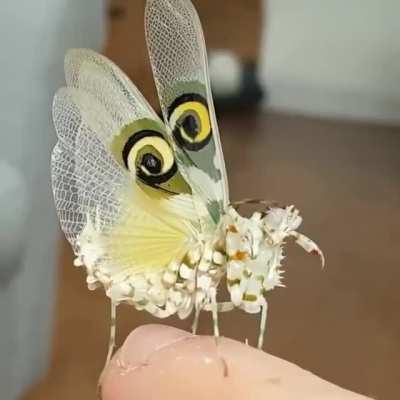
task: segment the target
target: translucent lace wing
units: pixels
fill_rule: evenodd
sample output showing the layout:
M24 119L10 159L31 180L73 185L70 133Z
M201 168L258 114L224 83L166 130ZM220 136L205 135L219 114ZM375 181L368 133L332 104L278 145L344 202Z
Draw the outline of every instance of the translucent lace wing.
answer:
M105 143L109 143L113 136L124 126L136 120L147 118L159 121L161 123L157 115L140 92L130 80L118 67L105 57L89 49L70 49L65 58L65 74L67 86L78 89L92 96L102 108L102 111L106 113L100 119L98 115L88 115L96 110L89 105L86 105L80 108L92 125L97 123L106 124L101 126L91 126Z
M107 117L103 118L105 110L85 93L73 88L63 88L56 94L53 105L53 117L59 141L53 151L52 158L52 181L56 207L64 233L77 252L77 239L87 222L88 217L93 218L97 215L97 221L101 224L101 228L113 225L120 212L120 202L118 198L119 188L129 186L129 175L125 173L107 151L100 136L96 134L91 125L98 128L102 125L101 132L105 133L113 128L113 121ZM85 103L91 104L88 113L98 114L99 118L88 123L79 108Z
M59 140L52 154L52 180L55 202L62 228L77 254L86 256L86 264L99 261L102 267L112 275L124 271L130 274L145 270L164 267L185 247L192 228L191 223L198 219L191 197L187 194L180 194L164 196L152 187L146 190L139 186L136 179L112 151L115 137L121 134L121 129L139 121L149 121L157 126L162 122L133 85L118 68L105 58L89 50L73 50L66 56L66 78L68 86L57 91L53 105L53 118Z
M197 14L191 2L186 0L148 0L146 4L145 24L147 44L154 76L165 121L169 128L169 133L174 137L181 166L185 172L188 179L208 205L211 212L218 219L218 214L228 202L228 188L224 161L209 82L207 57L201 25Z

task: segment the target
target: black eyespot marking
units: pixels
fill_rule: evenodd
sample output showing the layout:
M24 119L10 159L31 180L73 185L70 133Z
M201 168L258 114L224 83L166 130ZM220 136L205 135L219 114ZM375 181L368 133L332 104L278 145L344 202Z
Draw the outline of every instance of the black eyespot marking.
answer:
M159 174L161 171L162 164L160 160L157 157L150 153L147 153L143 156L141 164L146 168L147 172L148 171L152 174Z
M132 172L134 172L139 179L150 186L156 186L169 180L177 173L177 168L171 147L160 132L149 130L142 130L132 135L125 144L122 151L122 157L125 167Z
M142 130L132 135L125 144L125 145L122 152L122 157L125 165L128 170L129 168L128 163L128 159L130 152L134 145L142 139L146 137L158 137L163 138L162 134L156 131L144 130Z
M153 175L149 175L143 172L143 170L139 168L137 169L136 174L138 178L148 185L152 186L156 186L160 184L164 183L171 179L178 171L176 163L174 163L170 169L165 173L163 174Z
M193 151L198 151L208 144L212 136L211 122L207 102L203 96L194 93L180 95L171 105L168 109L168 118L171 125L174 139L179 146L185 149Z
M185 93L174 100L168 108L168 116L171 117L171 115L176 108L180 105L189 102L197 102L202 104L206 106L207 108L207 101L202 95L195 93Z
M188 114L183 120L181 124L181 126L186 132L188 136L194 139L195 139L198 134L200 130L200 125L198 121L194 115L190 114Z

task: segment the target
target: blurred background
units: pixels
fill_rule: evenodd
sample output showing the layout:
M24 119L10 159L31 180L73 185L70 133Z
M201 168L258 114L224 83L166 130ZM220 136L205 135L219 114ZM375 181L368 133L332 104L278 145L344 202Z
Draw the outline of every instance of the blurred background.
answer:
M302 231L317 239L327 256L327 269L321 270L316 259L289 245L284 289L277 289L269 295L270 308L265 351L293 362L338 385L381 400L398 400L400 393L400 291L399 244L400 233L400 47L399 2L392 0L338 0L334 2L274 0L230 1L194 0L202 21L209 52L210 68L232 198L259 197L297 205L305 220ZM102 291L88 292L83 271L73 267L71 250L60 233L50 192L49 157L55 138L50 116L51 100L56 89L63 84L63 55L69 47L89 47L104 52L130 76L154 106L158 107L144 40L143 18L144 0L35 0L2 0L0 7L1 82L0 211L0 398L5 400L96 399L96 383L104 361L108 339L108 302ZM258 320L238 311L222 316L222 334L255 344ZM120 344L131 329L143 323L160 322L127 306L121 306L118 318L118 340ZM188 329L191 322L170 318L165 323ZM201 333L211 333L209 318L201 318Z

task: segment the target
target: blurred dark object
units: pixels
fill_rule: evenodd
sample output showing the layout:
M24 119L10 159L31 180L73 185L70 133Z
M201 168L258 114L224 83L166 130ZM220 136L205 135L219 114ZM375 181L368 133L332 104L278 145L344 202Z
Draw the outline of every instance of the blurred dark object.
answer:
M212 50L210 54L211 65L210 72L214 99L217 112L221 111L248 110L257 107L264 98L264 91L258 79L257 66L254 62L241 63L231 55L229 60L228 55L225 56L227 63L222 59L218 62L213 59L218 58L222 58L221 54L216 56ZM213 67L214 62L217 66Z
M264 91L259 82L257 72L260 44L263 25L263 2L259 0L248 2L241 0L233 0L216 2L211 0L195 0L194 4L199 13L207 43L207 47L211 63L214 55L223 52L229 53L237 66L228 61L224 64L217 63L217 68L211 68L211 79L216 107L220 111L241 108L251 108L258 105L263 97ZM158 112L159 107L149 63L144 34L144 14L145 0L139 0L132 2L125 0L110 0L108 7L109 23L109 28L108 40L106 44L105 53L121 67L130 77ZM221 79L225 80L222 91L219 87ZM233 64L233 69L228 67Z

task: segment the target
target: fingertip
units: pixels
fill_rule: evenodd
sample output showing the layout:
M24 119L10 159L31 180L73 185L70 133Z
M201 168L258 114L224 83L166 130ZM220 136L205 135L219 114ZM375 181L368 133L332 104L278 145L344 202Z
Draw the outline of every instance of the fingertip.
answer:
M100 380L101 391L103 400L109 400L130 398L129 393L135 389L132 385L138 375L142 375L140 370L148 366L153 355L165 348L195 336L187 332L170 326L155 324L146 324L138 327L130 333L121 347L115 354L111 361L102 374ZM140 399L139 396L134 398ZM147 381L143 381L146 385Z
M137 365L146 363L152 354L156 353L164 348L184 340L194 337L193 335L185 331L169 326L154 324L149 324L147 325L142 325L131 332L120 349L119 360L124 364Z
M324 380L293 364L230 339L205 336L195 336L175 328L161 325L146 325L138 328L130 334L121 348L115 355L103 375L101 384L103 400L144 400L155 399L172 400L189 399L193 400L214 399L222 400L249 399L263 399L267 397L276 400L290 399L359 400L367 398L345 390Z
M223 387L219 381L224 378L225 365L221 361L214 338L210 337L195 336L187 332L175 328L162 325L144 325L134 330L127 338L124 344L114 356L112 360L102 375L101 384L102 400L123 400L132 399L133 393L136 400L155 398L172 399L177 400L182 398L203 399L206 390L209 398L214 398L214 394ZM207 389L204 388L204 382L207 382Z

